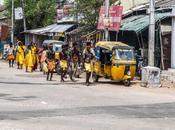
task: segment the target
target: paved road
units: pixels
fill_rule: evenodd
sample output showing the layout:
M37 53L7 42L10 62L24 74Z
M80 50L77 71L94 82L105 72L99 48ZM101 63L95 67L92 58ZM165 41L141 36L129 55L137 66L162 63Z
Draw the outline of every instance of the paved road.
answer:
M116 83L112 83L105 81L101 82L98 84L94 84L89 87L83 86L83 80L79 79L76 83L67 82L62 85L59 81L59 76L54 76L54 81L52 82L45 81L45 77L40 72L30 73L25 73L24 70L18 70L14 68L9 69L6 63L0 61L0 130L175 130L175 98L174 94L175 90L159 89L152 89L140 88L134 83L132 87L128 88Z

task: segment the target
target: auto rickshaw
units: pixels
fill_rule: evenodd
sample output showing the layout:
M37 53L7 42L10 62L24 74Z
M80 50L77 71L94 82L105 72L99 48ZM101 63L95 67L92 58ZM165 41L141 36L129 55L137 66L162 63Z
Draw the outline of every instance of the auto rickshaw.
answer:
M96 43L95 52L95 61L93 64L93 72L92 77L94 82L98 82L99 78L102 77L113 80L117 81L121 81L123 82L125 86L130 86L131 82L135 76L136 70L136 61L134 53L134 48L123 43L119 42L108 42L103 41Z

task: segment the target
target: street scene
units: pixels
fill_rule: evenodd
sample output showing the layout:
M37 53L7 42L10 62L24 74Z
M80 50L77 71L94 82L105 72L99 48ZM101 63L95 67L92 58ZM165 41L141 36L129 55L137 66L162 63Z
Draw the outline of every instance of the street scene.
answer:
M146 130L173 130L175 127L174 120L175 122L175 98L174 94L175 88L167 89L169 88L158 88L160 89L150 88L150 89L141 87L136 82L130 87L125 87L121 84L116 83L112 83L103 79L100 83L87 86L83 85L83 79L78 79L76 83L71 83L69 79L66 83L60 83L60 76L54 76L53 82L46 81L44 76L39 72L37 72L30 74L26 74L24 70L8 69L7 63L1 62L0 72L1 70L0 87L0 129L3 130L70 130L68 129L77 130L112 130L117 129L126 130L130 129L139 130L141 129Z
M175 38L175 0L91 0L87 1L81 0L0 0L0 130L105 130L127 130L131 129L136 130L175 130L175 110Z

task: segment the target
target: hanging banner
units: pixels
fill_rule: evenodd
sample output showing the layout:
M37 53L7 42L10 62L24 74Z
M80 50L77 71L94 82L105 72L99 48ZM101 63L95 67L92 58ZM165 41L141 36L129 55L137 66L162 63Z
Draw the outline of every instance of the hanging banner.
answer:
M108 30L113 31L119 31L121 23L123 10L123 6L111 6L109 10L109 16L107 19L105 16L105 8L103 5L100 10L99 17L99 19L97 29L101 30L105 30L103 29L108 28Z
M63 20L62 19L70 16L72 9L73 11L74 6L70 4L71 5L64 5L62 9L57 9L57 21Z
M15 8L15 20L18 20L23 19L23 11L22 7L17 7L19 8Z

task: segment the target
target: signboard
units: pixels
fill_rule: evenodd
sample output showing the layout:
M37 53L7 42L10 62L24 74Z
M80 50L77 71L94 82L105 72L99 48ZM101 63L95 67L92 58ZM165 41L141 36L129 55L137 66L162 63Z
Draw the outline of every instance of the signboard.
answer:
M0 25L0 40L6 40L8 38L9 32L9 27L6 25Z
M64 10L64 15L69 15L72 9L73 9L73 5L64 5L63 12Z
M99 19L97 29L101 30L105 30L103 29L108 28L108 30L113 31L119 31L121 23L122 18L123 6L111 6L109 10L109 18L106 18L105 15L105 8L103 5L100 10Z
M61 20L64 16L64 12L63 9L57 9L57 20Z
M20 7L16 8L15 9L15 19L18 20L23 19L23 9Z
M65 5L61 8L57 9L57 21L61 21L63 19L69 18L72 16L70 15L72 10L73 10L74 6L73 4L67 4Z

